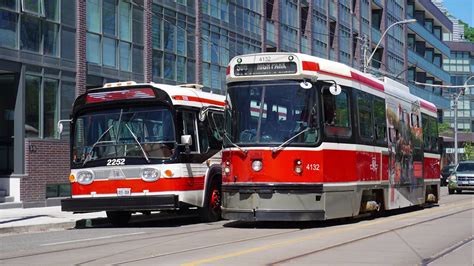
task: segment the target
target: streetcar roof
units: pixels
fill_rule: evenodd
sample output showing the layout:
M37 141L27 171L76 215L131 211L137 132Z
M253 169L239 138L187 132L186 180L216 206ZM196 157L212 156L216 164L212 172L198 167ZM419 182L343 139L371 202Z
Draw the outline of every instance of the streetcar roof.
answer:
M332 80L336 81L339 85L352 87L372 94L384 98L391 96L406 102L419 104L421 111L432 116L436 116L437 109L434 104L412 94L407 86L399 82L386 77L381 80L370 74L364 73L360 71L342 63L300 53L279 52L275 53L260 53L241 55L235 57L230 61L227 72L227 83L246 80L264 80L287 79L305 79ZM295 70L290 73L252 74L240 76L236 74L234 68L238 65L250 65L270 63L284 63L287 62L295 62L298 66Z

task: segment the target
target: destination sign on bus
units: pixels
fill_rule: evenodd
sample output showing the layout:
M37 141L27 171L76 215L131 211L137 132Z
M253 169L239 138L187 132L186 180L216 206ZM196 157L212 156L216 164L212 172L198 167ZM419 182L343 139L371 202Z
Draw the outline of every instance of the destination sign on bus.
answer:
M297 72L297 66L295 62L277 62L275 63L269 63L247 64L243 64L235 65L234 70L234 76L243 76L264 75L287 74L292 74Z

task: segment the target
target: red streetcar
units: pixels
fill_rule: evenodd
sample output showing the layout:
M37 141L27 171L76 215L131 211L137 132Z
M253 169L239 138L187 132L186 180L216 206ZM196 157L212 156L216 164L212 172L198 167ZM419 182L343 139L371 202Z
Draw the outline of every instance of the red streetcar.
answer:
M437 110L434 105L411 94L408 87L388 78L378 79L340 63L302 54L292 53L263 53L238 56L232 59L227 69L227 89L223 159L222 208L224 218L234 220L298 220L320 220L356 216L363 213L437 202L439 193L439 160L437 126Z

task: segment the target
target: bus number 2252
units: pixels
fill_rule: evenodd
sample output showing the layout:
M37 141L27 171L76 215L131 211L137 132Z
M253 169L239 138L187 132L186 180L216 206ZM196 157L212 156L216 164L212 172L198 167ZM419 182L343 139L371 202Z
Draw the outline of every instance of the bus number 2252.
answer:
M108 159L107 162L107 166L114 166L125 165L125 159Z

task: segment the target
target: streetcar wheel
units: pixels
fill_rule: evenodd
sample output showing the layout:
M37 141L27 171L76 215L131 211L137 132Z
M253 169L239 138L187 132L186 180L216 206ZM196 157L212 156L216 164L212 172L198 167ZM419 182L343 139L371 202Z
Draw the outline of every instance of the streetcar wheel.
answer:
M456 192L456 193L461 194L462 192L462 190L461 189L457 189Z
M206 222L213 222L217 221L221 219L221 186L220 177L218 176L213 179L210 187L205 197L205 202L204 206L200 210L200 217L201 221Z
M130 212L120 211L107 211L106 213L109 220L115 227L123 227L127 225L131 217L131 213Z
M449 195L454 194L454 189L448 189L448 194L451 194Z

